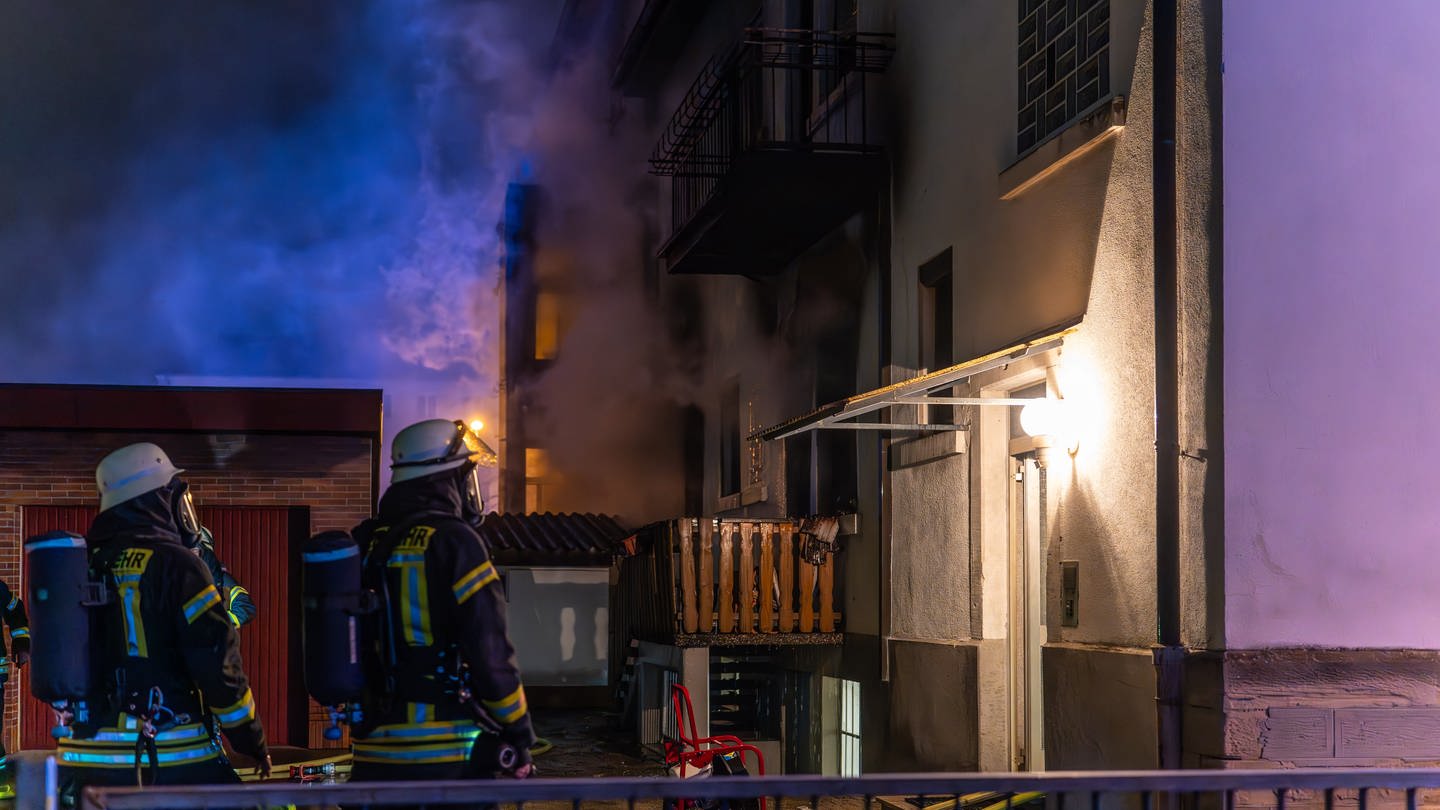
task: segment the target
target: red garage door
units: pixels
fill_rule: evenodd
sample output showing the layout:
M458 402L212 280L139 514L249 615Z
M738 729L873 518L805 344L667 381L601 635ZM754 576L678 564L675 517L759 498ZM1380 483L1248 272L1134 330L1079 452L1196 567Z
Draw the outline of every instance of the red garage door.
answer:
M262 720L272 744L306 744L306 702L299 674L299 657L291 651L299 642L298 607L298 555L290 553L304 537L307 522L304 508L266 507L201 507L201 519L215 536L217 555L251 593L258 610L256 619L241 631L242 654ZM53 530L86 531L96 511L93 507L61 507L39 506L24 508L24 536L30 536ZM30 697L22 675L21 743L23 748L52 748L50 732L54 713L44 704Z

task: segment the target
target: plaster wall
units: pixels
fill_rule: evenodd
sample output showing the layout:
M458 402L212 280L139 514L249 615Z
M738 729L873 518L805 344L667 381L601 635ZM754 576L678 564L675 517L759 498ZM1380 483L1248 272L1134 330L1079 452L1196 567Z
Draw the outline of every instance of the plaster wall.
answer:
M918 267L949 246L954 251L954 358L972 357L1083 315L1080 329L1058 353L983 375L965 395L1000 395L1040 380L1072 404L1078 453L1057 455L1047 472L1049 523L1044 540L1048 643L1042 659L1051 767L1118 767L1154 764L1154 673L1148 649L1155 637L1154 396L1150 26L1148 4L1139 0L1112 4L1112 92L1127 97L1126 123L1119 133L1008 201L1001 199L1001 175L1015 160L1015 104L1014 71L1014 7L1009 5L908 1L890 6L899 47L886 81L892 82L894 179L893 332L897 378L918 366ZM1182 384L1184 623L1186 642L1203 647L1222 639L1217 584L1219 467L1212 295L1218 233L1218 0L1182 2L1180 193ZM959 417L971 427L969 458L892 473L895 511L891 564L896 576L891 629L896 637L999 640L1009 633L1008 481L1009 423L1003 409L967 409ZM1005 667L983 655L987 677L971 700L987 720L980 727L984 762L1001 759L1003 684L990 683ZM1078 561L1081 589L1078 626L1060 626L1060 561ZM902 591L902 573L921 572L933 581L940 571L950 593L939 597L947 615ZM897 642L893 689L903 694L917 671L899 667ZM1114 716L1097 725L1086 714L1096 703L1117 707ZM959 548L934 548L936 537L952 537Z
M1001 200L1001 173L1015 160L1014 7L1006 4L959 4L939 1L893 3L897 53L885 80L891 83L894 143L893 345L900 373L918 366L917 267L950 246L954 257L954 357L960 361L1082 315L1085 323L1059 359L1061 394L1074 398L1082 384L1096 417L1072 468L1067 460L1049 476L1056 520L1051 533L1055 559L1080 559L1088 606L1078 628L1051 631L1055 640L1147 645L1153 633L1153 456L1148 277L1149 228L1148 68L1136 71L1136 54L1148 44L1141 31L1146 6L1139 1L1112 4L1112 91L1129 97L1129 122L1122 133L1012 200ZM1007 570L971 570L1004 563L1003 547L1008 524L972 514L973 461L953 458L893 474L894 507L893 570L945 572L947 615L936 621L926 613L927 603L905 599L896 580L893 632L938 638L1004 637L1006 623L988 615L1004 605L971 590L1009 577ZM961 419L984 431L983 416L971 412ZM935 549L939 537L949 537L957 549ZM995 438L975 435L972 450ZM956 149L957 136L970 148Z
M1044 650L1044 675L1049 688L1045 708L1050 721L1046 728L1046 765L1049 770L1130 769L1152 769L1158 767L1154 705L1155 670L1148 651L1053 645Z
M970 638L970 555L967 489L968 458L963 453L915 467L903 468L892 472L895 553L891 562L892 634L898 638L953 641Z
M977 648L973 645L896 641L892 647L893 664L889 712L889 740L880 765L884 770L934 772L975 770L979 763L979 726L974 684L977 674Z
M1440 8L1424 0L1392 0L1379 15L1369 6L1337 6L1317 15L1306 0L1224 2L1225 295L1226 631L1230 649L1294 646L1440 648L1440 590L1432 584L1440 503L1434 496L1439 442L1433 417L1440 404L1440 370L1423 359L1424 348L1440 342L1434 263L1440 244L1433 213L1440 208L1440 158L1432 144L1438 116L1429 103L1440 62Z

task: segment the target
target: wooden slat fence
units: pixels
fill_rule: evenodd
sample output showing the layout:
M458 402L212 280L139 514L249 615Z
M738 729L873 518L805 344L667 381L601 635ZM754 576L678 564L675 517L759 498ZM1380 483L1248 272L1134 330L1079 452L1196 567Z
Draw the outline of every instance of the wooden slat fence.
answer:
M841 629L841 617L835 585L835 555L828 555L821 565L813 565L800 558L801 539L796 532L796 524L789 521L724 521L692 518L679 520L675 550L677 601L676 630L686 634L713 634L834 633Z

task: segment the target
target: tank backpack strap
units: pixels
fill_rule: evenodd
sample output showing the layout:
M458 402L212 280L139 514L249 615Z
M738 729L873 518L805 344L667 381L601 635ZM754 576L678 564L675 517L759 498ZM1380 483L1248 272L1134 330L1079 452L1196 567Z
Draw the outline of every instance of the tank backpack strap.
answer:
M381 667L385 680L382 693L386 700L394 702L400 675L398 659L398 636L394 622L393 599L389 591L388 580L385 569L394 550L413 529L427 520L449 517L443 513L433 512L422 512L411 515L388 527L383 535L377 539L371 535L364 558L364 569L368 572L376 586L380 604Z

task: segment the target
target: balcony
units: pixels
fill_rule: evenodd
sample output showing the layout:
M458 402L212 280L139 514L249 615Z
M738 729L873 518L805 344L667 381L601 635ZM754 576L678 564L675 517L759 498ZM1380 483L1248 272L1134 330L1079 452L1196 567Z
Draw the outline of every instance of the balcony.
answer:
M837 590L835 545L804 531L796 521L726 520L684 518L653 525L636 536L637 546L621 564L616 600L618 627L624 627L641 639L684 647L804 644L837 644L841 642L843 596Z
M747 28L743 41L713 58L702 71L669 122L651 157L652 173L671 177L671 235L659 251L672 273L764 276L779 273L790 260L872 202L886 179L886 158L872 127L874 76L887 68L893 51L892 37L884 34Z

